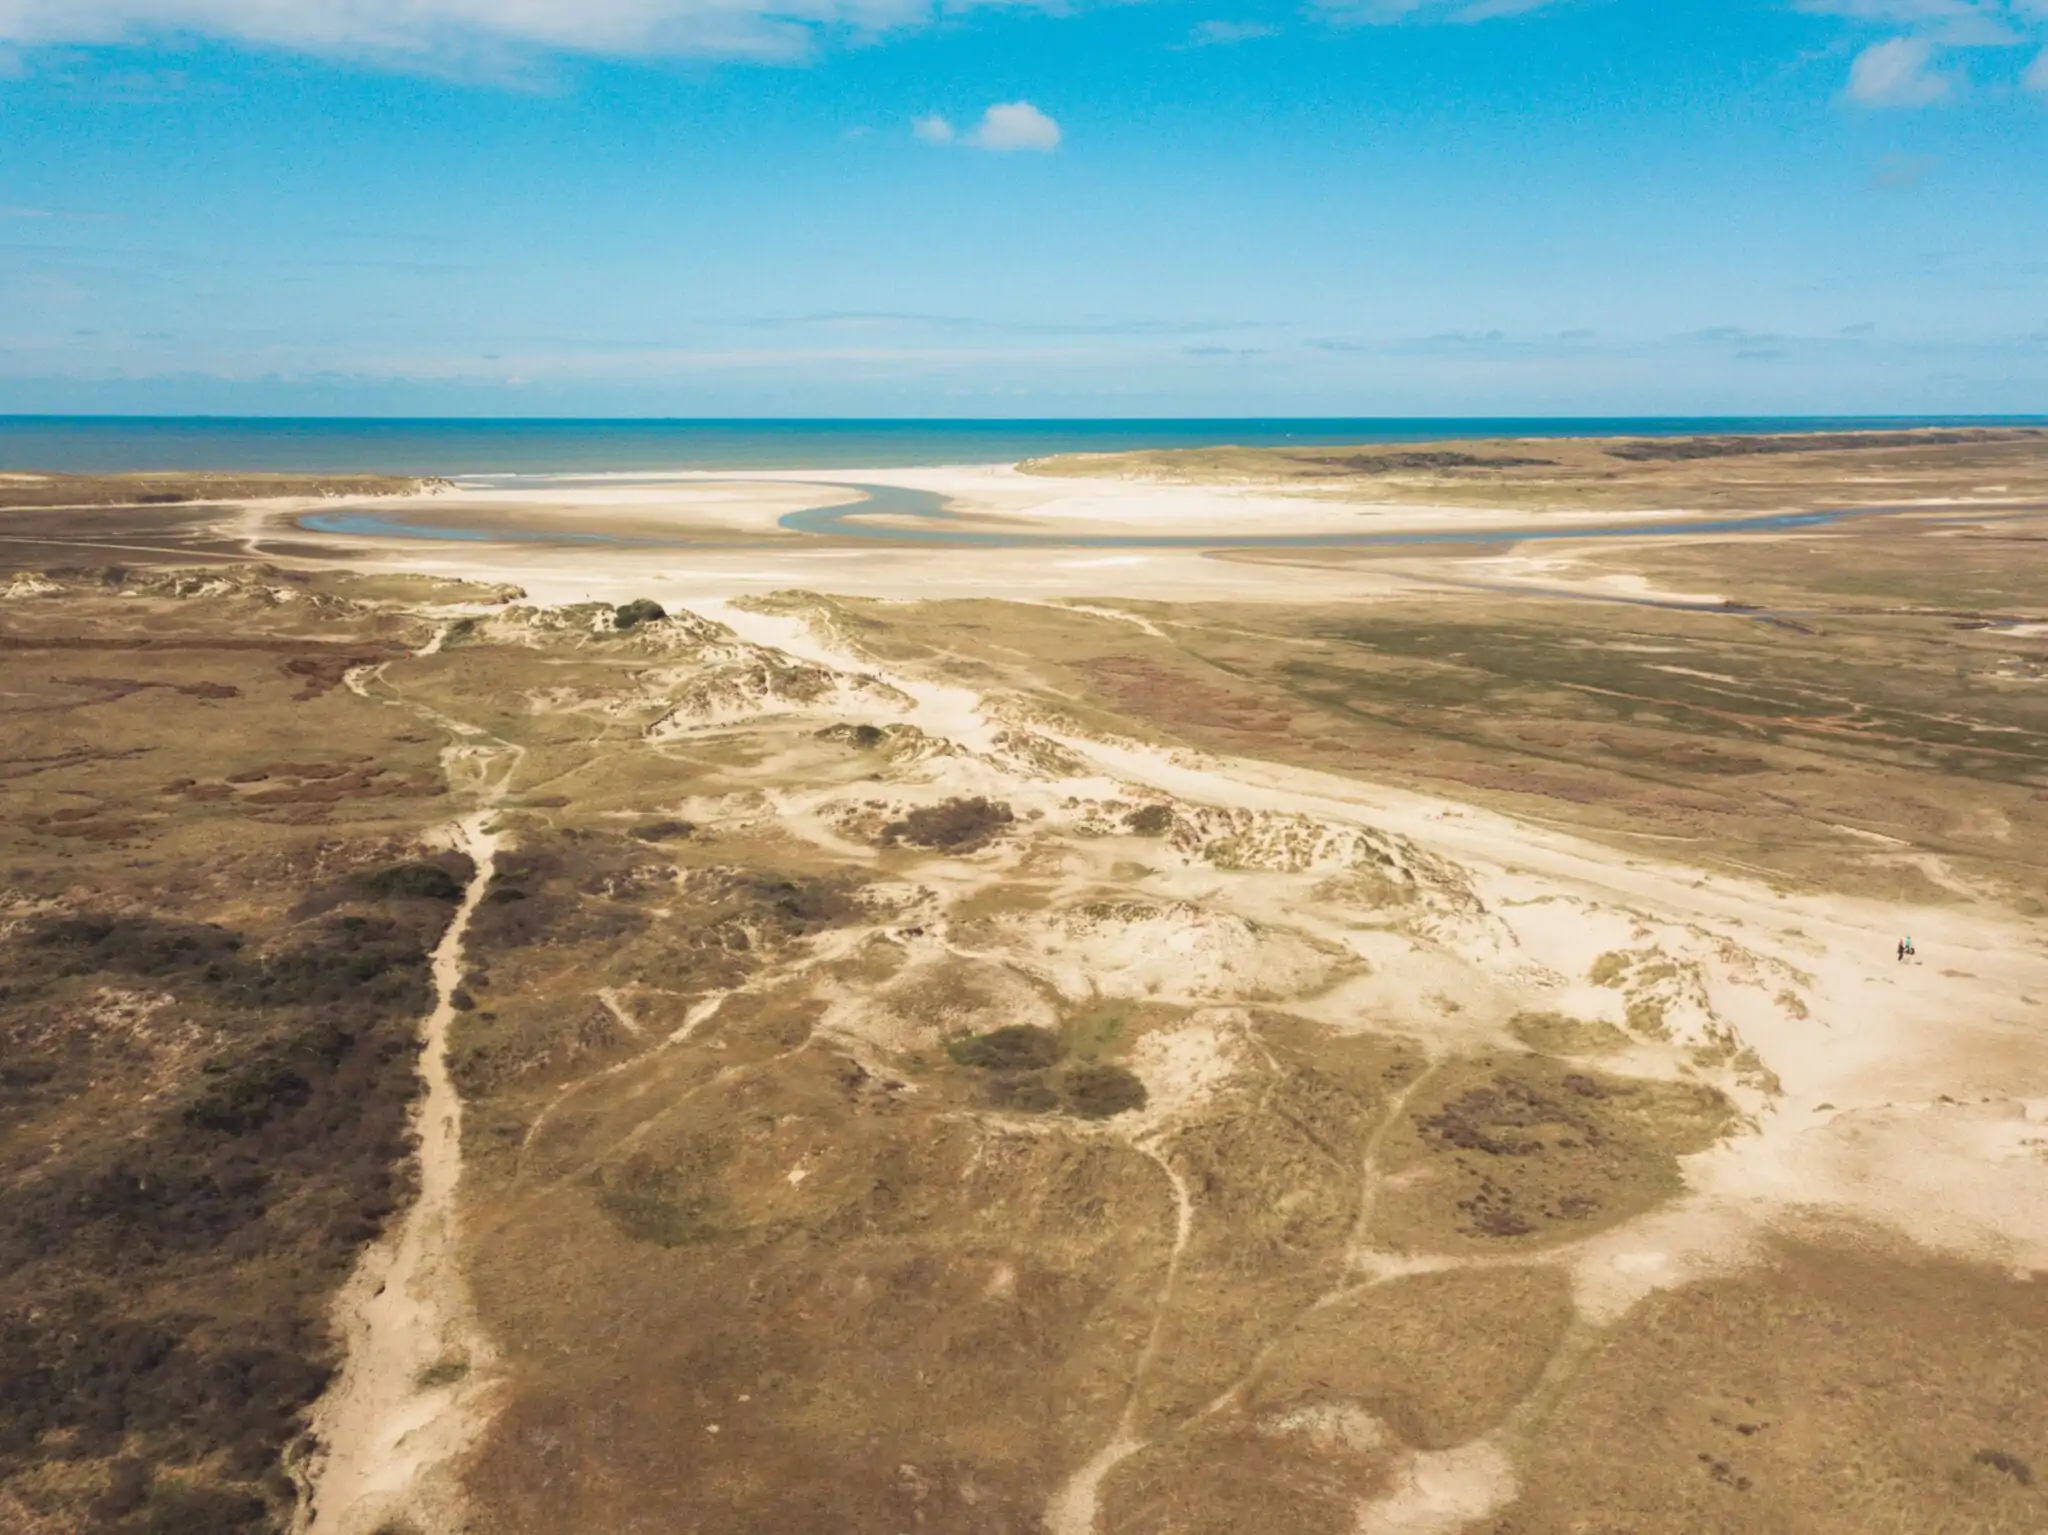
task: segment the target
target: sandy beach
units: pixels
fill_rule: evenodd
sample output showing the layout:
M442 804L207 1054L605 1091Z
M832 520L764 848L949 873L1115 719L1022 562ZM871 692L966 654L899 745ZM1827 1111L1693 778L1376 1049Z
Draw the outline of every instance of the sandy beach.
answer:
M1341 502L1311 492L1058 478L998 465L913 469L860 467L772 472L470 477L419 496L387 496L338 510L328 502L251 502L220 528L260 555L268 544L324 544L387 568L517 582L546 602L620 600L642 593L664 600L803 586L874 597L1021 596L1033 599L1122 597L1145 600L1276 597L1363 600L1454 560L1464 579L1569 587L1570 555L1469 558L1484 546L1424 545L1412 559L1388 549L1369 569L1329 570L1301 560L1280 571L1243 562L1216 548L1087 548L1087 540L1298 538L1502 534L1551 528L1654 527L1693 515L1684 508L1547 512L1524 508ZM862 536L793 531L780 524L793 513L862 505L868 492L895 488L942 498L943 522L884 510L859 516ZM933 529L1035 541L999 549L917 542ZM1637 577L1599 576L1588 590L1656 597ZM308 517L349 526L338 536L307 525ZM389 537L380 526L396 524L431 536Z
M2042 519L2007 496L1872 516L1703 530L1669 512L1553 511L1339 502L1287 491L968 468L492 477L373 497L345 494L27 516L20 538L204 555L184 571L58 564L0 585L17 650L109 652L40 686L128 698L152 680L111 675L157 653L179 695L226 711L123 792L159 820L108 822L109 861L161 824L215 859L241 816L327 882L279 909L284 942L357 942L392 926L370 890L431 891L408 920L443 921L413 992L427 1090L413 1107L412 1196L330 1303L345 1356L293 1453L300 1528L348 1535L482 1518L524 1535L645 1517L719 1528L729 1498L774 1525L1001 1518L1054 1535L1232 1527L1289 1498L1289 1529L1452 1535L1527 1515L1560 1532L1587 1506L1635 1508L1641 1529L1696 1499L1700 1468L1732 1498L1772 1476L1781 1507L1841 1530L1842 1493L1802 1446L1867 1444L1862 1402L1884 1403L1883 1486L1923 1516L1964 1486L1995 1517L2029 1494L2031 1374L1971 1392L2030 1325L2048 1263L2048 955L2040 931L2048 625L2011 554ZM1955 1361L1939 1414L1886 1383L1838 1386L1875 1349L1899 1345ZM103 812L64 799L35 812L53 890ZM270 740L320 698L332 739L379 744L334 765ZM1667 1444L1653 1414L1685 1349L1686 1401L1737 1403ZM1413 544L1314 543L1365 526ZM1167 535L1185 548L1085 543Z

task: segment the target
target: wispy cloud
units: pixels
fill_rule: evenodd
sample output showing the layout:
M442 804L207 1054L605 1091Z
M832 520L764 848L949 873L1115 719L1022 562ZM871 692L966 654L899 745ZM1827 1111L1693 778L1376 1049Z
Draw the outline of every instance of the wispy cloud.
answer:
M1948 96L1953 88L1951 80L1933 69L1934 44L1923 37L1899 37L1876 43L1864 49L1854 60L1846 89L1849 99L1862 106L1880 108L1927 106Z
M1227 46L1277 36L1278 29L1266 23L1223 20L1208 20L1195 25L1190 34L1185 47Z
M0 0L0 49L137 43L176 37L204 37L311 54L348 56L428 67L515 68L527 55L563 52L615 57L677 55L779 59L799 58L814 50L820 30L835 29L870 35L927 24L937 12L930 0L690 0ZM948 0L948 11L985 0Z
M2041 18L2040 8L2022 0L2010 4L2003 0L1801 0L1800 8L1813 13L1834 15L1912 33L1948 47L2008 46L2021 41L2027 28Z
M0 218L41 222L108 222L116 220L119 216L111 213L46 208L35 206L9 205L0 207Z
M1717 325L1661 336L1605 337L1588 330L1517 334L1499 330L1446 332L1379 339L1313 338L1301 343L1306 350L1339 354L1369 354L1386 358L1423 358L1557 361L1597 356L1680 355L1726 358L1741 362L1773 361L1831 349L1840 350L1868 343L1878 328L1868 323L1845 326L1833 334L1800 336L1753 330L1739 325Z
M2008 50L2048 41L2048 4L2042 0L1796 0L1800 9L1891 33L1869 43L1856 54L1844 95L1854 105L1876 108L1921 108L1967 96L1972 84L1961 60L1965 51ZM2021 85L2048 90L2048 52L2044 52L2020 76Z
M1093 317L1036 320L900 311L831 311L805 314L760 316L733 323L756 329L911 330L973 331L1007 335L1177 338L1283 328L1274 322L1230 319L1173 319Z
M940 145L959 144L994 152L1049 152L1059 147L1063 134L1057 121L1027 101L991 105L974 126L962 133L945 117L935 114L914 119L911 132L923 142Z
M1437 22L1468 24L1529 13L1557 4L1561 0L1318 0L1318 7L1331 20L1340 24L1373 25Z
M1925 155L1892 154L1884 157L1879 161L1871 176L1869 184L1871 190L1901 192L1917 189L1939 165L1937 157Z

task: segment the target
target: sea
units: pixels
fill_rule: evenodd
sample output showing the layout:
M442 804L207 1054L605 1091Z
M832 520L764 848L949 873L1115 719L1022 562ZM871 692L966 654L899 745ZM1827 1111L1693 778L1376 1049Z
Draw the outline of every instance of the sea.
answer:
M1796 417L1554 417L1105 419L619 419L466 419L0 416L0 471L70 473L199 470L436 475L570 474L861 467L892 468L1009 462L1054 454L1238 445L1256 447L1373 444L1501 437L1744 434L1921 427L2048 426L2048 416Z

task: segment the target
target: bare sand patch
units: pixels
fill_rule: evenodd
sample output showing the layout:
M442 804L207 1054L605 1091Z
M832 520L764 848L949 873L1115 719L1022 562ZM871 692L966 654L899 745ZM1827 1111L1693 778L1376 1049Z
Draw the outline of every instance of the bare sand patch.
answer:
M1391 577L1171 559L1061 567L1052 554L848 556L845 588L1113 594L1132 606L865 603L758 588L797 555L727 550L667 578L619 552L434 549L438 570L533 574L542 602L394 664L438 730L462 718L527 752L491 891L476 901L457 1041L467 1175L461 1209L482 1317L504 1356L496 1420L437 1411L472 1351L407 1346L415 1367L378 1421L479 1438L462 1476L485 1521L511 1532L618 1527L629 1517L699 1527L1113 1531L1562 1529L1611 1492L1637 1528L1674 1527L1702 1507L1733 1528L1848 1526L1845 1500L1782 1451L1769 1513L1744 1525L1766 1480L1743 1456L1771 1340L1820 1362L1809 1301L1848 1331L1934 1338L1991 1414L1923 1465L1887 1432L1870 1460L1935 1515L1944 1478L2015 1529L2038 1448L1992 1426L2024 1417L2027 1385L1921 1314L1948 1277L1988 1339L2023 1336L2018 1274L2048 1266L2047 1057L2024 999L2048 996L2048 955L1960 873L1938 907L1833 892L1690 859L1688 821L1627 846L1373 771L1369 757L1504 711L1452 664L1475 651L1522 683L1505 718L1548 732L1592 696L1600 740L1659 780L1669 816L1706 816L1704 783L1801 787L1773 740L1729 748L1720 732L1847 731L1856 751L1984 753L1958 722L1909 708L1844 724L1820 681L1740 669L1792 630L1757 631L1713 658L1662 643L1696 631L1631 628L1611 655L1588 635L1453 622L1469 594L1381 611ZM972 515L1048 527L1224 525L1267 495L946 471ZM1728 1426L1655 1415L1667 1358L1711 1396L1721 1363L1756 1347ZM1300 582L1364 607L1279 624L1245 610L1166 609L1161 595L1252 590L1278 612ZM1786 1241L1884 1248L1857 1293L1836 1296ZM673 616L632 635L544 594L658 599ZM2018 765L1983 800L2014 849L2031 837ZM1594 578L1619 598L1716 589L1711 581ZM1802 1394L1782 1421L1869 1425ZM1641 713L1690 722L1684 749L1637 734ZM1740 1349L1716 1341L1707 1297L1743 1319ZM1828 858L1894 856L1834 832ZM448 765L475 777L481 735ZM1753 685L1768 715L1725 707ZM1931 963L1895 958L1907 930Z

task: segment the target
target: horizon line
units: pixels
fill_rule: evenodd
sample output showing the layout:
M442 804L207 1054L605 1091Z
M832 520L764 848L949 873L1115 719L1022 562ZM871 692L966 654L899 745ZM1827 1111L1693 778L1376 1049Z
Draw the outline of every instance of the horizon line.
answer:
M1064 416L718 416L552 415L548 416L349 414L93 412L0 412L0 423L311 423L334 424L747 426L1127 425L1467 423L1677 423L1906 422L2033 426L2048 426L2048 412L1824 412L1800 413L1768 412L1721 412L1630 414L1577 412L1566 414L1495 413L1399 415L1250 414L1244 415Z

